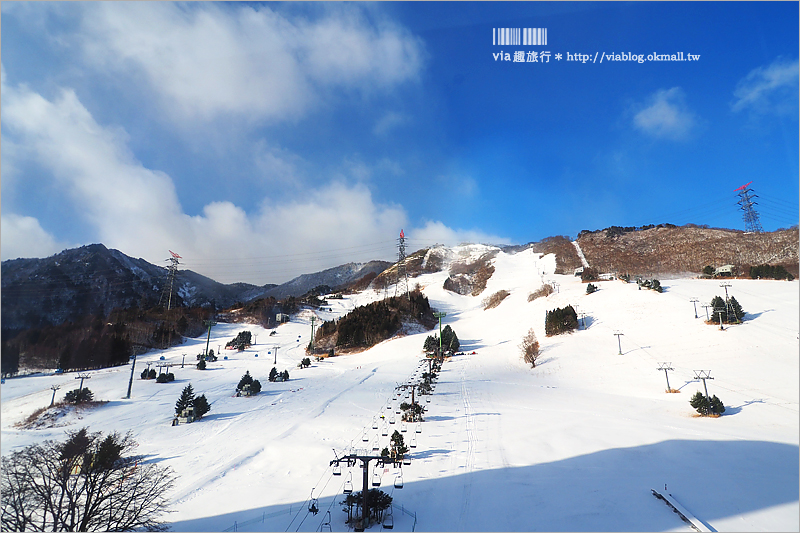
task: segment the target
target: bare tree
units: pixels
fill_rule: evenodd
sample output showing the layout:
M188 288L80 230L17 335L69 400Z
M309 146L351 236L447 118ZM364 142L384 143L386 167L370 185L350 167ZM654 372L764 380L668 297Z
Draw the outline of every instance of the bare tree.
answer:
M525 362L531 364L534 368L536 365L536 361L538 358L540 353L539 348L539 344L534 331L532 327L523 338L520 348L522 351Z
M66 442L47 441L29 446L2 459L2 505L1 524L3 530L130 531L137 529L154 530L166 530L166 525L158 519L167 509L166 493L173 487L173 475L169 469L150 463L142 463L142 456L127 455L136 445L129 433L123 436L114 433L102 438L101 433L90 433L85 428L68 434Z

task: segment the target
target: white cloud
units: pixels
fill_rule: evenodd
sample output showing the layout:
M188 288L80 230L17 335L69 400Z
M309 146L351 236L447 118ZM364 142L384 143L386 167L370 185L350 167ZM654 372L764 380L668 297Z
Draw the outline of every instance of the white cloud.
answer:
M768 65L756 68L749 72L743 79L738 82L734 92L735 101L731 106L732 110L736 112L746 109L762 112L789 113L796 113L797 108L799 67L798 60L790 60L780 57Z
M345 89L367 95L416 78L422 64L422 42L403 28L391 24L369 22L359 6L307 7L320 15L311 20L309 16L290 16L263 5L219 5L208 3L174 3L103 2L84 4L83 9L82 48L90 62L105 69L126 71L132 67L143 74L155 91L161 95L168 111L179 113L181 118L212 118L218 115L232 113L249 119L294 120L327 98L329 89Z
M365 248L365 243L384 243L408 222L402 206L377 204L366 185L349 186L337 182L302 193L301 199L280 203L265 199L260 210L252 215L230 202L212 202L205 206L201 215L189 216L183 212L171 178L162 172L145 168L128 150L125 132L98 124L72 91L64 90L52 102L25 88L5 86L2 96L3 126L11 137L28 147L30 154L51 171L57 185L65 191L64 200L83 216L96 233L91 240L160 265L170 248L185 257L185 266L223 282L246 281L259 284L285 281L297 275L338 265L349 261L392 257L391 244L388 255L376 248ZM3 216L3 254L29 256L51 255L60 249L55 237L43 231L36 220L28 217ZM291 255L306 256L305 262L287 261L277 267L264 265L250 258ZM338 249L348 250L336 256L324 252Z
M436 243L448 246L453 246L464 243L497 244L511 244L510 240L506 238L494 235L488 234L478 230L469 230L453 229L438 221L429 221L421 228L413 228L407 232L408 237L416 241L421 241L427 243Z
M55 254L70 246L60 242L52 235L43 229L37 219L33 217L13 214L5 214L0 217L0 226L2 233L0 244L0 255L3 260L20 258L45 257Z
M636 113L633 118L633 123L636 128L645 133L654 137L675 140L681 140L686 138L696 123L696 119L685 103L685 98L682 89L677 86L667 90L659 90L647 100L647 104Z

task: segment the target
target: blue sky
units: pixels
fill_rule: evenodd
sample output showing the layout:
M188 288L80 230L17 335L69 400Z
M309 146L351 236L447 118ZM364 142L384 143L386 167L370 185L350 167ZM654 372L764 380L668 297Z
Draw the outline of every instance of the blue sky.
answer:
M765 231L798 223L798 4L794 2L569 2L247 3L2 2L2 258L45 257L66 248L97 242L161 265L171 249L183 256L183 266L225 282L273 283L352 260L393 259L398 232L404 228L410 251L435 243L522 243L614 225L635 226L668 222L745 229L733 190L751 180ZM493 28L547 28L547 45L492 45ZM694 61L647 61L648 55L697 54ZM500 53L537 52L537 61L503 61ZM643 61L611 61L610 54L643 54Z

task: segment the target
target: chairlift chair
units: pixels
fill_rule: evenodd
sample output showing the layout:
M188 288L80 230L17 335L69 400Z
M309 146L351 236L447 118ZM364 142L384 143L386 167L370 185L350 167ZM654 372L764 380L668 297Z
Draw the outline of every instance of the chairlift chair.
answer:
M352 476L352 472L350 472L346 481L345 482L343 492L345 494L349 494L353 492Z
M400 473L395 479L394 484L394 488L398 489L402 489L403 487L403 481L402 476Z
M416 429L415 432L417 433L421 433L422 431L421 423L417 423Z
M374 487L379 487L381 484L381 479L380 475L376 472L373 476L372 485Z
M388 436L388 426L386 425L384 425L382 432L382 436Z
M409 466L411 463L411 458L408 456L406 454L403 458L403 465Z
M385 529L389 529L389 530L393 529L393 518L391 514L384 516L383 527Z
M332 531L331 522L331 516L330 511L326 511L326 516L324 521L320 526L320 531Z
M339 464L335 464L333 468L333 475L336 476L340 476L342 472L341 470L341 466Z
M409 444L410 448L416 448L417 444L416 437L417 436L413 435L411 440Z
M362 440L363 442L367 442L369 441L369 437L367 433L368 432L364 432L363 437L362 435Z
M402 422L400 427L401 427L400 431L403 432L407 432L407 425L404 421Z
M395 419L394 414L389 420L389 424L395 424Z
M378 426L377 417L373 417L373 421L372 428L374 429L378 429Z

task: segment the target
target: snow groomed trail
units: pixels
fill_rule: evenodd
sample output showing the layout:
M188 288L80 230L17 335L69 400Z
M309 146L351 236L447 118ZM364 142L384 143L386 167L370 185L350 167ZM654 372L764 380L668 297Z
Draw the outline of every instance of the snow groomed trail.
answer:
M721 331L694 317L690 296L706 302L721 291L716 280L662 280L666 292L659 294L616 281L599 282L600 291L588 296L578 277L554 275L555 258L527 252L510 255L500 252L494 260L496 271L480 297L462 296L442 290L446 271L414 278L461 339L463 354L446 359L418 434L408 426L405 441L414 441L411 465L402 467L403 489L392 487L398 470L379 471L382 489L393 495L395 531L591 531L690 530L689 526L650 492L667 484L671 495L711 529L731 531L798 530L798 325L800 306L796 282L733 280L729 289L749 314L744 324ZM188 361L205 348L205 339L189 339L184 345L138 357L131 400L124 400L130 367L94 371L89 386L107 405L63 421L64 426L26 431L13 425L50 401L52 384L74 387L72 374L8 379L2 388L2 454L86 425L95 431L132 431L146 460L172 467L177 475L170 521L174 531L317 531L329 520L333 531L347 531L340 503L346 479L361 489L361 468L355 467L333 477L329 460L353 451L370 452L389 443L379 416L393 415L405 396L396 397L395 386L419 379L425 333L401 335L362 353L330 358L302 370L297 367L310 336L310 313L304 312L270 336L267 330L247 324L219 324L212 329L212 347L225 343L242 330L251 330L260 343L241 353L222 350L230 359L210 364L207 371L179 367L183 353ZM727 405L726 414L717 419L695 418L687 399L703 385L692 378L694 369L710 370L715 379L707 387ZM212 403L211 413L197 423L170 427L175 401L188 382ZM547 338L543 330L545 311L571 304L586 314L586 327L569 335ZM175 383L161 384L137 379L145 364L159 361L177 362ZM324 321L383 296L372 290L329 302L333 311L316 313ZM518 344L532 327L543 348L535 370L522 362ZM234 387L246 370L262 383L263 391L254 398L234 398ZM528 303L527 295L548 279L558 280L559 292ZM512 293L498 307L484 311L481 300L501 289ZM268 383L267 374L273 366L291 373L288 383ZM682 392L668 395L659 362L671 363L670 384ZM484 251L474 245L452 255L478 255ZM307 512L312 493L320 505L318 515ZM620 356L614 331L622 331ZM272 348L279 345L276 366Z

